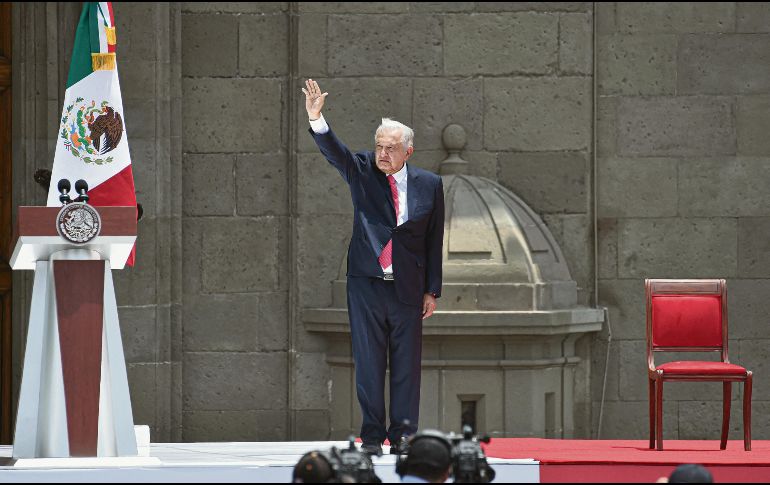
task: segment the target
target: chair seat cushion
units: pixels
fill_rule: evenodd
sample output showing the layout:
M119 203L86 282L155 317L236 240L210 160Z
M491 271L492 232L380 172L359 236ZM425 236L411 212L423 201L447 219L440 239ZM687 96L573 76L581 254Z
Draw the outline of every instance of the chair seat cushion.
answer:
M729 375L738 375L745 376L747 372L745 368L735 364L720 362L696 361L677 361L660 365L655 369L663 371L664 375L712 375L716 376Z

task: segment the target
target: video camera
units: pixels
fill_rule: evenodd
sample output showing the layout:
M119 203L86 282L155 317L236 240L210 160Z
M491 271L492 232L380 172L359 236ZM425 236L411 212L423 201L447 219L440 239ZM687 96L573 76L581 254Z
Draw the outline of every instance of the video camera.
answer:
M495 472L488 463L480 443L488 444L492 439L486 435L480 439L473 435L471 427L467 425L463 427L463 434L461 437L450 434L449 438L453 445L452 452L452 472L455 482L468 483L488 483L493 481L495 477Z
M358 450L355 445L355 437L349 437L349 445L347 449L340 449L333 447L327 451L310 452L316 457L320 455L327 462L330 469L330 476L321 477L315 474L310 481L325 481L327 483L382 483L381 479L374 473L374 466L369 456L365 453ZM303 480L302 471L295 467L294 482L304 482L309 480ZM297 464L301 465L305 457Z
M381 479L374 473L374 466L368 454L358 450L355 445L355 438L351 436L349 439L349 445L347 449L339 450L333 446L329 452L332 458L331 465L336 477L340 478L340 482L345 482L344 477L352 479L354 483L382 483Z

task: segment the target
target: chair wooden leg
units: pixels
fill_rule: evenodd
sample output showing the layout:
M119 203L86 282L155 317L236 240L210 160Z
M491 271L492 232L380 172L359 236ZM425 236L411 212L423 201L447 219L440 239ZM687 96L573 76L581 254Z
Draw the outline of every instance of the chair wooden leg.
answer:
M753 376L751 371L748 371L746 380L744 384L743 420L744 430L744 447L745 451L751 451L751 410L752 384Z
M725 450L727 443L729 431L730 416L731 410L732 383L728 381L723 383L723 410L722 431L720 445L720 450Z
M656 430L657 450L663 450L663 418L662 414L663 408L663 379L656 379L656 405L655 403L656 411Z
M655 389L655 380L651 379L647 379L649 380L649 449L655 449L655 422L656 418L655 409L655 402L656 398Z

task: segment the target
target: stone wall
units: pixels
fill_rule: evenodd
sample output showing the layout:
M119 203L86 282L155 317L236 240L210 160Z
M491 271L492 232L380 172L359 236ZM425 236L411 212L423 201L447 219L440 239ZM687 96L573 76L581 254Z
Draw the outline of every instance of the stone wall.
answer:
M286 4L259 3L243 4L184 3L181 7L183 126L183 266L183 370L182 375L183 441L274 441L288 438L288 345L290 268L289 259L289 153L287 125L288 21Z
M767 4L734 3L604 4L597 4L598 158L599 298L610 310L613 333L602 438L635 438L646 436L648 427L645 351L644 278L727 278L730 330L730 359L755 371L753 436L758 439L770 433L768 378L768 291L770 287L768 195L770 144L764 130L770 120L770 9ZM719 383L669 385L664 395L664 438L717 439L721 423L721 387ZM593 416L597 423L606 346L601 337L594 343ZM742 438L741 403L743 386L735 385L730 438Z

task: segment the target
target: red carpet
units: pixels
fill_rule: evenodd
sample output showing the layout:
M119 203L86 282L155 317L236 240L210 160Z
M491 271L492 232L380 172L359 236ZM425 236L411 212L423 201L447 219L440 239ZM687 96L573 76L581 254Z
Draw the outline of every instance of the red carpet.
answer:
M648 450L648 441L549 440L549 439L528 439L494 439L485 448L488 457L503 458L533 458L541 462L541 482L653 482L662 476L667 476L676 465L684 463L698 463L707 467L714 476L716 482L770 482L770 441L752 441L752 452L743 451L743 441L729 441L727 450L720 451L718 441L684 441L670 440L664 441L664 451Z

